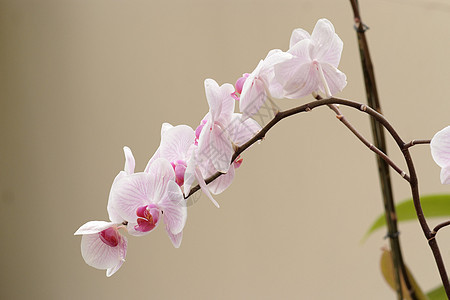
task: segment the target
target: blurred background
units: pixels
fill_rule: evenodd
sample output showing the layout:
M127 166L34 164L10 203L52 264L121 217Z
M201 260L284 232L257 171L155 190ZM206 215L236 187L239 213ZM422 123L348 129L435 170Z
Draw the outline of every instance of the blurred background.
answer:
M379 271L380 249L388 244L383 229L361 244L363 235L383 209L374 154L364 147L325 107L283 121L270 131L263 142L243 154L244 161L231 187L216 198L222 206L217 210L204 195L190 208L182 246L175 250L162 228L142 238L129 237L127 261L113 277L86 265L80 254L80 238L72 234L88 220L107 220L106 204L113 178L124 167L123 146L128 145L134 152L137 170L142 170L160 143L161 123L187 124L195 128L208 109L203 84L204 78L213 78L220 83L233 82L243 73L252 71L269 50L276 48L287 50L292 29L301 27L311 32L319 17L331 20L344 43L340 69L347 74L348 86L338 96L358 101L366 101L350 1L260 0L219 1L215 0L132 1L106 0L0 0L0 217L2 223L0 249L0 299L122 299L126 298L187 299L394 299L395 295L386 284ZM450 100L447 96L450 76L450 4L446 1L392 0L360 0L362 17L370 29L367 33L384 113L405 140L429 138L450 123ZM417 221L399 225L405 260L425 291L433 288L441 282L434 261ZM421 194L450 192L450 188L439 183L439 168L431 158L428 145L413 147ZM344 114L370 140L371 136L368 117L343 107ZM392 173L396 202L410 197L409 187L397 174ZM438 233L443 257L450 268L450 229ZM406 165L390 137L388 153L403 169ZM276 104L285 109L312 99L306 98L300 101L284 101Z

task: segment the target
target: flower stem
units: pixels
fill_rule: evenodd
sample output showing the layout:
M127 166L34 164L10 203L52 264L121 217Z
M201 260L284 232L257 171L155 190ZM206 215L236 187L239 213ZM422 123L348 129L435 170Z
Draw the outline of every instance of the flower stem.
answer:
M392 255L394 268L394 275L396 286L397 295L398 299L403 299L401 283L401 277L403 277L406 287L409 292L412 299L416 299L412 286L409 280L403 259L398 231L397 218L393 196L391 179L388 164L377 155L377 160L379 177L383 198L389 240L392 251ZM360 56L364 77L368 105L381 114L381 110L372 62L365 34L367 27L363 23L361 19L358 2L357 0L350 0L352 6L354 17L355 27L357 34ZM387 152L384 130L381 125L373 119L371 119L371 125L375 146L385 153Z

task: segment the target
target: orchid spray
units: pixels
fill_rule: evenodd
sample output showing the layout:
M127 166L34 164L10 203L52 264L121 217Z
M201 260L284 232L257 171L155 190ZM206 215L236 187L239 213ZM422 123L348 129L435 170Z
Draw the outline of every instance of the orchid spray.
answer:
M276 49L269 51L252 72L243 74L234 85L228 83L220 84L211 78L204 81L208 111L195 126L162 124L160 145L151 157L144 172L134 172L135 162L130 149L125 147L125 167L113 181L107 206L110 221L92 221L82 225L74 235L82 235L81 248L82 255L87 264L96 268L106 270L107 276L113 275L124 263L127 250L127 239L122 233L137 237L144 236L155 230L162 221L173 247L180 247L184 227L187 221L188 199L200 190L219 208L219 204L213 196L224 192L231 184L243 162L242 153L258 141L262 140L270 129L285 118L307 112L322 106L328 106L336 115L339 121L355 135L368 149L376 154L380 168L380 179L384 187L385 219L391 247L388 263L392 264L393 285L399 299L427 299L409 273L403 260L397 226L396 210L390 190L389 167L410 185L413 203L418 219L437 265L443 286L442 293L450 296L450 284L436 238L437 231L450 224L450 222L444 222L431 229L424 215L418 188L418 178L409 149L416 145L431 143L431 154L441 169L441 181L446 184L450 183L450 127L441 130L430 140L405 141L387 119L382 115L365 34L367 27L362 23L357 2L351 0L366 84L368 104L334 97L347 85L347 77L339 68L343 45L332 23L326 19L319 19L311 33L303 29L293 29L286 51ZM374 134L374 144L365 138L341 112L340 106L348 107L371 117ZM404 170L387 155L384 139L385 130L395 140L408 168ZM275 116L266 124L259 124L254 118L263 106L269 104ZM311 96L312 100L301 100L303 105L282 111L275 104L279 101L296 99Z

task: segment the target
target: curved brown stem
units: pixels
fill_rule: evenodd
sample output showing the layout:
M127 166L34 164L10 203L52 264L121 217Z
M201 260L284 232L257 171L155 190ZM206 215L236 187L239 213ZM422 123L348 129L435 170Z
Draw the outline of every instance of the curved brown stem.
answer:
M446 271L436 239L430 230L423 213L420 202L417 176L411 156L408 149L410 143L405 143L393 127L384 116L373 109L364 104L345 99L335 98L328 98L326 99L318 100L284 111L278 112L272 120L265 126L251 139L248 142L237 148L232 158L232 162L244 151L259 140L263 139L269 130L284 118L305 112L309 112L315 108L327 105L338 104L356 109L369 115L382 125L390 134L395 141L402 152L406 161L408 167L410 179L408 181L410 185L413 197L415 209L419 222L428 241L438 267L444 287L448 295L450 295L450 285ZM204 181L208 184L224 173L217 172ZM190 193L185 198L189 197L201 188L197 185L191 189ZM411 294L413 298L414 293Z

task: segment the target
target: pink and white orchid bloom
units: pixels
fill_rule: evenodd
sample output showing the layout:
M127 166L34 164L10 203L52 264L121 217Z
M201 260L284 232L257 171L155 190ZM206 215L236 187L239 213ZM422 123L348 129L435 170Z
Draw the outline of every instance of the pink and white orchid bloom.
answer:
M194 145L196 138L194 130L190 127L186 125L179 125L175 127L168 123L163 123L161 131L161 140L160 145L154 155L150 160L145 168L145 172L147 172L153 162L157 158L164 158L170 162L174 170L177 184L181 187L184 183L184 176L187 165L187 161L190 156L191 147Z
M110 199L111 205L120 217L124 219L127 223L127 228L129 233L136 236L144 235L155 229L159 224L162 217L163 219L169 236L174 246L178 248L181 242L183 229L187 218L187 210L186 203L179 185L175 181L175 173L173 168L169 161L163 158L157 158L152 163L146 172L135 173L119 177L112 185Z
M292 55L290 59L279 64L275 65L275 77L283 87L285 93L284 97L293 99L305 96L309 94L321 91L328 97L338 92L343 90L347 83L345 74L337 69L339 64L343 47L343 42L335 32L334 27L330 21L326 19L320 19L317 23L311 35L303 29L297 29L293 31L290 41L290 49L286 52Z
M73 235L82 235L81 248L82 256L86 263L91 266L98 269L106 269L106 275L109 277L113 275L122 265L125 260L127 249L127 238L119 233L117 225L111 222L97 221L90 221L80 227Z
M206 186L200 172L195 171L196 163L191 158L198 144L198 135L191 127L184 125L173 126L168 123L163 123L161 130L161 140L160 145L153 156L149 161L144 171L147 172L154 161L159 158L167 159L171 164L175 173L175 181L179 186L184 188L184 193L186 196L189 192L192 184L196 179L202 187L202 191L206 194L217 207L220 207L214 199ZM188 163L191 166L188 170Z
M205 117L206 122L200 134L198 142L198 152L208 157L212 162L216 170L223 173L227 172L231 163L231 159L234 152L233 146L227 129L230 123L232 115L234 111L235 101L232 95L234 88L231 84L224 84L220 86L212 79L206 79L204 84L207 99L209 106L209 112Z
M229 137L232 144L236 147L241 146L256 135L261 130L261 126L254 120L250 118L244 118L242 114L233 113L227 129L227 134ZM212 193L216 195L221 193L230 186L234 178L236 168L239 168L242 163L243 159L238 156L233 163L229 165L227 172L208 184L208 188ZM217 172L211 160L200 152L197 155L198 165L202 175L207 178Z
M247 76L244 76L239 79L236 85L236 89L238 89L238 82L240 85L244 79L245 81L240 92L239 107L245 118L250 117L257 113L266 100L271 100L274 98L283 98L283 86L275 79L274 66L290 59L293 56L280 50L276 49L270 51L264 60L261 60L253 72Z
M113 185L120 178L124 176L134 174L135 166L135 160L131 150L129 147L126 146L123 148L125 157L125 162L124 171L120 171L118 175L114 178ZM117 224L119 224L125 221L117 212L117 211L113 206L111 200L111 191L109 197L109 198L107 206L107 210L111 221Z
M212 201L217 206L217 202L212 198L211 193L218 194L224 191L231 183L234 177L234 170L242 164L242 159L238 158L232 164L231 160L236 147L241 146L255 135L261 128L259 124L252 119L244 119L241 114L234 113L233 87L229 84L225 84L220 87L213 79L205 79L205 89L210 110L195 131L196 139L194 145L198 144L198 148L194 146L187 164L184 182L184 193L188 195L191 187L196 178L202 190ZM204 180L219 171L225 173L207 185Z
M441 168L440 178L442 184L450 184L450 125L435 134L431 141L430 145L431 149L431 153L434 160Z

